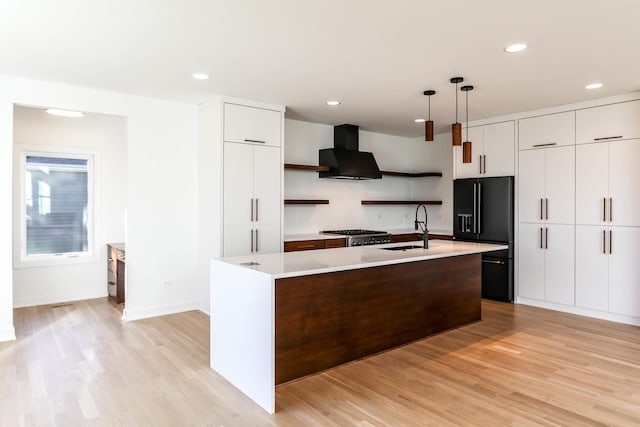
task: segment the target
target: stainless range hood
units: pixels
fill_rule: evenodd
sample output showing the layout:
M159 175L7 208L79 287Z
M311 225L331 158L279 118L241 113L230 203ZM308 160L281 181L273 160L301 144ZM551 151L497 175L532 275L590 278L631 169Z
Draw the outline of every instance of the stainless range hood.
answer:
M363 179L380 179L382 176L374 157L372 153L358 151L359 145L359 129L357 125L344 124L334 127L334 148L319 150L319 166L329 166L329 171L319 173L319 178Z

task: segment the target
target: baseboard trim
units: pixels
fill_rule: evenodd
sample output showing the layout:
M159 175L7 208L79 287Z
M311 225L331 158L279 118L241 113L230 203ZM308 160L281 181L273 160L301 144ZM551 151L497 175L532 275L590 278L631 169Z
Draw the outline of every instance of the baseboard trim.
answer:
M587 309L579 307L565 305L538 300L520 297L518 297L515 302L519 304L527 305L573 314L626 324L637 326L640 326L640 318L635 317Z
M17 340L16 339L15 333L15 329L13 326L9 326L9 327L0 328L0 342L11 341Z
M19 308L37 306L55 304L100 298L107 296L106 287L101 287L98 289L87 289L83 292L79 293L78 292L58 294L44 295L26 298L15 298L13 308Z
M200 310L200 304L196 302L189 302L185 303L166 305L135 309L126 308L126 303L124 309L122 319L128 321L132 321L155 317L179 313L189 311Z

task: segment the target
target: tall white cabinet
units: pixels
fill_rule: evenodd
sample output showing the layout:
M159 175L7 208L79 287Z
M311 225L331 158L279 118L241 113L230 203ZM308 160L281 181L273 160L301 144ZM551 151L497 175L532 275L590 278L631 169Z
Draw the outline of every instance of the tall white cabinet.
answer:
M224 103L223 112L223 231L223 256L231 256L258 253L280 252L282 248L282 214L283 206L282 181L283 177L282 130L283 115L281 111L233 103Z
M640 159L640 99L521 119L518 123L518 213L519 217L518 250L518 299L522 302L636 324L640 323L640 169L637 164Z

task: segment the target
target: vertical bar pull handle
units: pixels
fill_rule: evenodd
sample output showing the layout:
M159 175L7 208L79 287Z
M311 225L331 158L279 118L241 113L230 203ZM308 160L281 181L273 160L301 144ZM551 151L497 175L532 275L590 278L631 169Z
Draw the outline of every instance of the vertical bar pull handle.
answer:
M540 202L540 220L544 219L543 218L543 200L541 197Z
M548 249L548 227L545 227L545 249Z
M256 229L255 234L255 244L256 252L259 252L259 231L260 230Z
M476 234L477 214L477 183L474 182L473 185L473 233Z
M541 249L545 248L543 246L543 229L544 228L540 227L540 249Z
M255 220L258 221L259 219L259 200L257 197L255 200Z
M612 254L612 230L609 230L609 254Z
M250 244L251 246L251 253L255 252L254 251L254 231L252 228L251 233L251 240L250 238L251 242Z
M253 221L254 219L254 199L252 198L250 199L251 205L251 216L250 220Z
M603 254L606 254L606 230L603 230L602 241L602 250Z
M483 155L483 166L484 172L486 175L486 155L487 154Z
M549 219L548 210L548 204L549 206L548 198L545 198L545 219L547 220Z
M482 174L483 169L482 166L482 155L479 155L479 174Z
M612 210L612 198L609 198L609 221L611 222L613 221Z
M606 220L606 207L607 203L606 198L607 197L603 198L603 217L602 221L605 222Z
M478 197L477 218L477 234L481 234L482 232L482 218L481 214L482 210L482 184L478 182Z

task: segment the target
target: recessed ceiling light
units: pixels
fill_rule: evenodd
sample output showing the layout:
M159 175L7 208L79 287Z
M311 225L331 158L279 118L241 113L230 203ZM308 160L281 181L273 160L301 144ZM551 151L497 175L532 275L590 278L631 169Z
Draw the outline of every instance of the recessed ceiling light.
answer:
M53 115L65 117L70 117L75 118L84 117L84 113L80 112L74 111L55 109L47 109L46 112Z
M417 123L422 123L426 121L425 119L420 118L413 120Z
M585 86L585 89L589 89L588 90L601 88L604 85L601 83L592 83Z
M330 106L336 106L341 104L340 101L337 101L333 100L331 101L327 101L326 104Z
M505 52L510 53L515 53L523 51L527 49L527 45L523 43L517 43L507 46L504 50Z
M209 79L209 75L202 73L195 73L191 76L195 79L200 80L207 80Z

